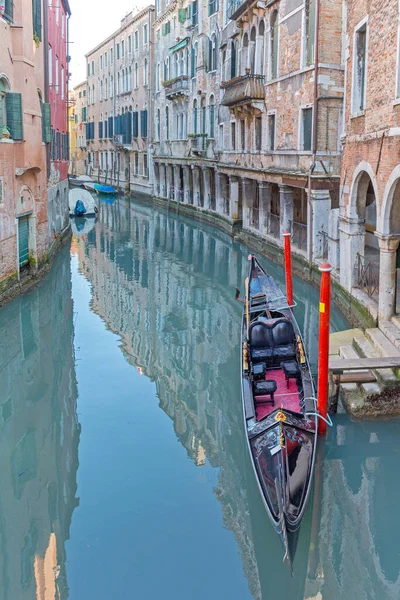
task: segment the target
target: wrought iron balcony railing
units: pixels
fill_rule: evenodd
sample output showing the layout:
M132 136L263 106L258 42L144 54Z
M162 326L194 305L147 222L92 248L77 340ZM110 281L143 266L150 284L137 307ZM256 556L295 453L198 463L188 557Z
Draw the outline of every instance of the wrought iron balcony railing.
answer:
M223 83L221 87L225 90L222 102L224 106L232 107L238 104L250 103L265 100L264 76L258 75L248 74L240 76Z

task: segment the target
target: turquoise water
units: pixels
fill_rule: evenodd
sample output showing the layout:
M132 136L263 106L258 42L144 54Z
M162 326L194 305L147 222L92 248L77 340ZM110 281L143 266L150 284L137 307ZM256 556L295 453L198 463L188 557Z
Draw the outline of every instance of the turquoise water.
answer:
M241 307L234 299L235 287L243 288L249 250L218 231L136 201L122 198L114 204L101 204L99 220L90 231L73 239L70 251L62 251L48 277L29 294L0 309L0 600L51 599L67 600L172 599L355 600L400 598L400 528L396 519L399 482L395 475L400 449L398 422L356 423L339 414L320 447L313 498L299 534L293 579L282 561L282 547L265 514L252 473L243 434L238 367ZM318 292L296 279L297 317L304 331L314 371L316 366L318 330ZM336 331L347 327L346 319L334 309L331 324ZM281 269L263 260L269 271L283 284Z

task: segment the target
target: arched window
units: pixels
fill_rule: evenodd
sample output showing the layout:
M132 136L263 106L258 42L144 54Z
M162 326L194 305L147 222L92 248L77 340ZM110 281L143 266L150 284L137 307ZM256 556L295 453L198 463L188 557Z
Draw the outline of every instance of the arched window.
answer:
M261 21L259 25L257 42L256 49L256 57L257 55L256 64L256 69L259 74L264 75L265 61L265 26L264 21Z
M6 95L10 90L10 86L8 80L4 77L0 77L0 134L3 127L7 126L6 109ZM39 95L40 103L42 104L41 99Z
M201 103L201 133L206 133L206 103L205 98L202 98Z
M210 48L210 70L213 71L217 69L217 41L216 36L214 33L211 37Z
M174 58L174 77L178 77L179 75L179 57L178 53L175 53Z
M256 43L256 29L254 26L251 31L250 38L249 60L249 64L250 72L255 75L255 65Z
M210 138L214 138L215 136L215 107L214 96L212 95L210 96L209 105L209 134Z
M237 46L237 42L233 41L231 43L231 74L230 72L231 79L235 78L237 76L238 64Z
M276 79L278 72L278 11L275 9L271 17L270 28L270 79Z
M198 111L197 100L196 98L193 102L193 132L195 135L198 131Z
M170 63L169 58L168 56L165 60L164 65L164 81L168 81L170 78L169 71L170 73Z
M249 41L247 32L246 32L243 37L242 43L241 56L241 62L243 70L243 74L248 65L249 59Z
M165 139L168 140L169 140L169 108L170 107L166 106L165 111Z
M197 42L192 46L191 53L191 77L195 77L196 76L197 68L197 53L198 47Z
M157 130L157 139L160 140L161 126L161 118L160 109L158 109L157 112L157 124L156 122Z

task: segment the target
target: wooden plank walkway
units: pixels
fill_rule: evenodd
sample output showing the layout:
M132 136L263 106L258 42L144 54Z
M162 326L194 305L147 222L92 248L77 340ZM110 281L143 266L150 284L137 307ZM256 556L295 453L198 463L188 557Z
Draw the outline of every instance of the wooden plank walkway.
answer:
M363 369L373 369L396 368L400 368L400 355L393 357L386 357L366 358L342 360L333 360L329 361L329 371L333 374L341 374L346 371L357 371Z

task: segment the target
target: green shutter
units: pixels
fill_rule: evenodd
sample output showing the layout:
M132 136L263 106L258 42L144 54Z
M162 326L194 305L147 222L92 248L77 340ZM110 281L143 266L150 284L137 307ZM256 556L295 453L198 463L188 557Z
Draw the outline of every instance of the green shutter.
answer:
M50 103L41 103L42 115L42 141L47 143L51 142L51 122Z
M178 11L178 20L180 23L184 23L186 21L187 17L187 9L185 8L179 8Z
M19 257L19 266L22 267L29 262L29 217L22 217L18 219L18 235Z
M166 23L162 24L162 36L165 36L166 34L166 24L164 24Z
M87 117L86 113L87 109L88 108L84 107L82 109L82 122L86 122L87 118Z
M3 15L6 19L7 20L11 22L13 21L13 0L5 0L4 5L4 15Z
M33 35L36 35L40 42L42 40L42 25L41 4L41 0L32 0L32 4L33 26Z
M19 93L12 93L8 92L6 95L6 119L7 125L10 130L11 137L15 140L22 140L23 138L22 104L22 95Z

